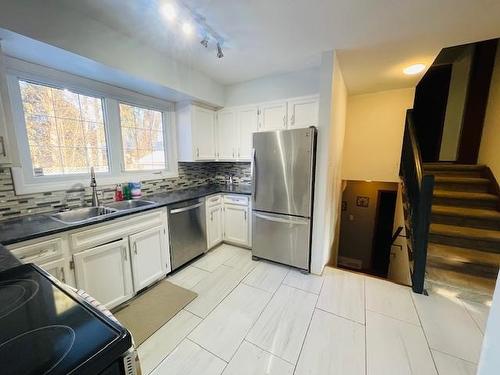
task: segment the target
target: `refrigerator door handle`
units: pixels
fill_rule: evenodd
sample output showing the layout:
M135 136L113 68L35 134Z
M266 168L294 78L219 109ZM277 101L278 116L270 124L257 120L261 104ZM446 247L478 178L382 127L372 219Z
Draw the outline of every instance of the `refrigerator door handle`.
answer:
M289 224L308 225L309 221L305 219L287 219L271 216L266 215L258 213L255 213L255 216L262 219L270 221L279 222Z
M253 181L252 188L252 195L255 202L256 192L256 188L257 182L255 162L255 155L256 151L255 148L252 148L251 167L251 173Z

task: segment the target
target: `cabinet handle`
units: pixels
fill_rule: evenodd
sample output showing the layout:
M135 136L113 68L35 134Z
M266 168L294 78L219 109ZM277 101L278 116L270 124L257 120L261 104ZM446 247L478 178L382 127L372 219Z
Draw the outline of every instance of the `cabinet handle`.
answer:
M213 212L211 212L211 221L213 221Z
M199 157L199 147L197 147L197 157Z
M64 267L61 267L60 271L61 273L61 281L64 283L66 283L66 281Z
M291 118L291 125L294 125L295 123L295 115L293 114Z
M244 211L244 219L246 222L247 218L247 211Z
M6 157L5 140L3 136L0 136L0 142L2 151L1 153L3 157Z
M283 127L286 127L286 115L284 115L283 118Z
M137 250L137 243L134 243L134 252L137 256L138 251Z
M126 249L127 250L126 248L122 248L122 250L125 262L126 261L128 261L127 253Z
M235 152L233 147L232 155L233 159L235 156Z

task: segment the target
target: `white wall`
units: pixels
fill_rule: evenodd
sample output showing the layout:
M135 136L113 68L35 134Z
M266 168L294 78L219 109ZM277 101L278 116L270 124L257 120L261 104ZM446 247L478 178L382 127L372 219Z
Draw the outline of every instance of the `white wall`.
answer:
M320 72L319 68L313 68L284 74L272 75L249 81L227 86L225 88L225 102L226 106L231 106L277 100L287 98L317 94L319 91Z
M368 94L350 96L347 101L347 114L343 161L342 168L342 178L346 180L367 180L392 182L399 182L399 168L406 110L412 108L415 88L400 89L384 91Z
M439 160L444 161L454 161L456 160L462 126L468 87L470 70L471 66L474 46L470 45L465 47L461 55L457 57L452 66L448 98L447 102L446 109Z
M136 42L128 36L115 31L106 25L91 18L62 7L52 2L25 0L4 0L2 4L0 14L0 26L11 31L65 50L87 58L91 60L122 71L134 77L158 84L185 94L199 101L218 106L224 106L224 87L203 73L191 68L187 64L178 62L165 54L143 44ZM27 60L31 62L52 67L47 61L51 56L44 56L45 62ZM25 51L25 56L13 55L13 57L24 58L29 57L29 51ZM22 49L18 49L19 53L23 53Z
M499 182L500 180L500 95L500 43L497 47L497 54L491 84L485 119L479 155L479 163L488 165Z
M316 175L312 241L311 272L319 275L332 256L336 259L336 252L332 252L340 210L341 194L341 172L346 113L347 91L335 51L324 52L322 59L320 77L320 97Z
M482 345L482 349L477 374L480 375L491 375L499 373L500 365L500 334L499 336L500 328L500 283L499 281L500 273L497 281L492 303L489 314L485 333Z

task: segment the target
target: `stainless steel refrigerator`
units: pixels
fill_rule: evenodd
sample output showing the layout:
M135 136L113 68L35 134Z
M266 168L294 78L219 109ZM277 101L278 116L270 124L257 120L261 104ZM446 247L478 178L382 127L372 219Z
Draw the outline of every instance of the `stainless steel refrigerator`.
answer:
M252 163L253 185L252 225L252 255L257 258L267 259L309 271L310 267L310 257L316 146L316 128L310 128L254 133L253 138L254 153Z

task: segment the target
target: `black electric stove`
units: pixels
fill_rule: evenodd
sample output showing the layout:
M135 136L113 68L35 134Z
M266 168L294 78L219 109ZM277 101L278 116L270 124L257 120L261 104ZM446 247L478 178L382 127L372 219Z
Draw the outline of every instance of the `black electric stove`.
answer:
M78 295L35 265L27 264L0 272L0 374L7 374L104 374L124 373L119 368L124 365L120 360L132 345L130 335L127 330L112 321L81 299Z

